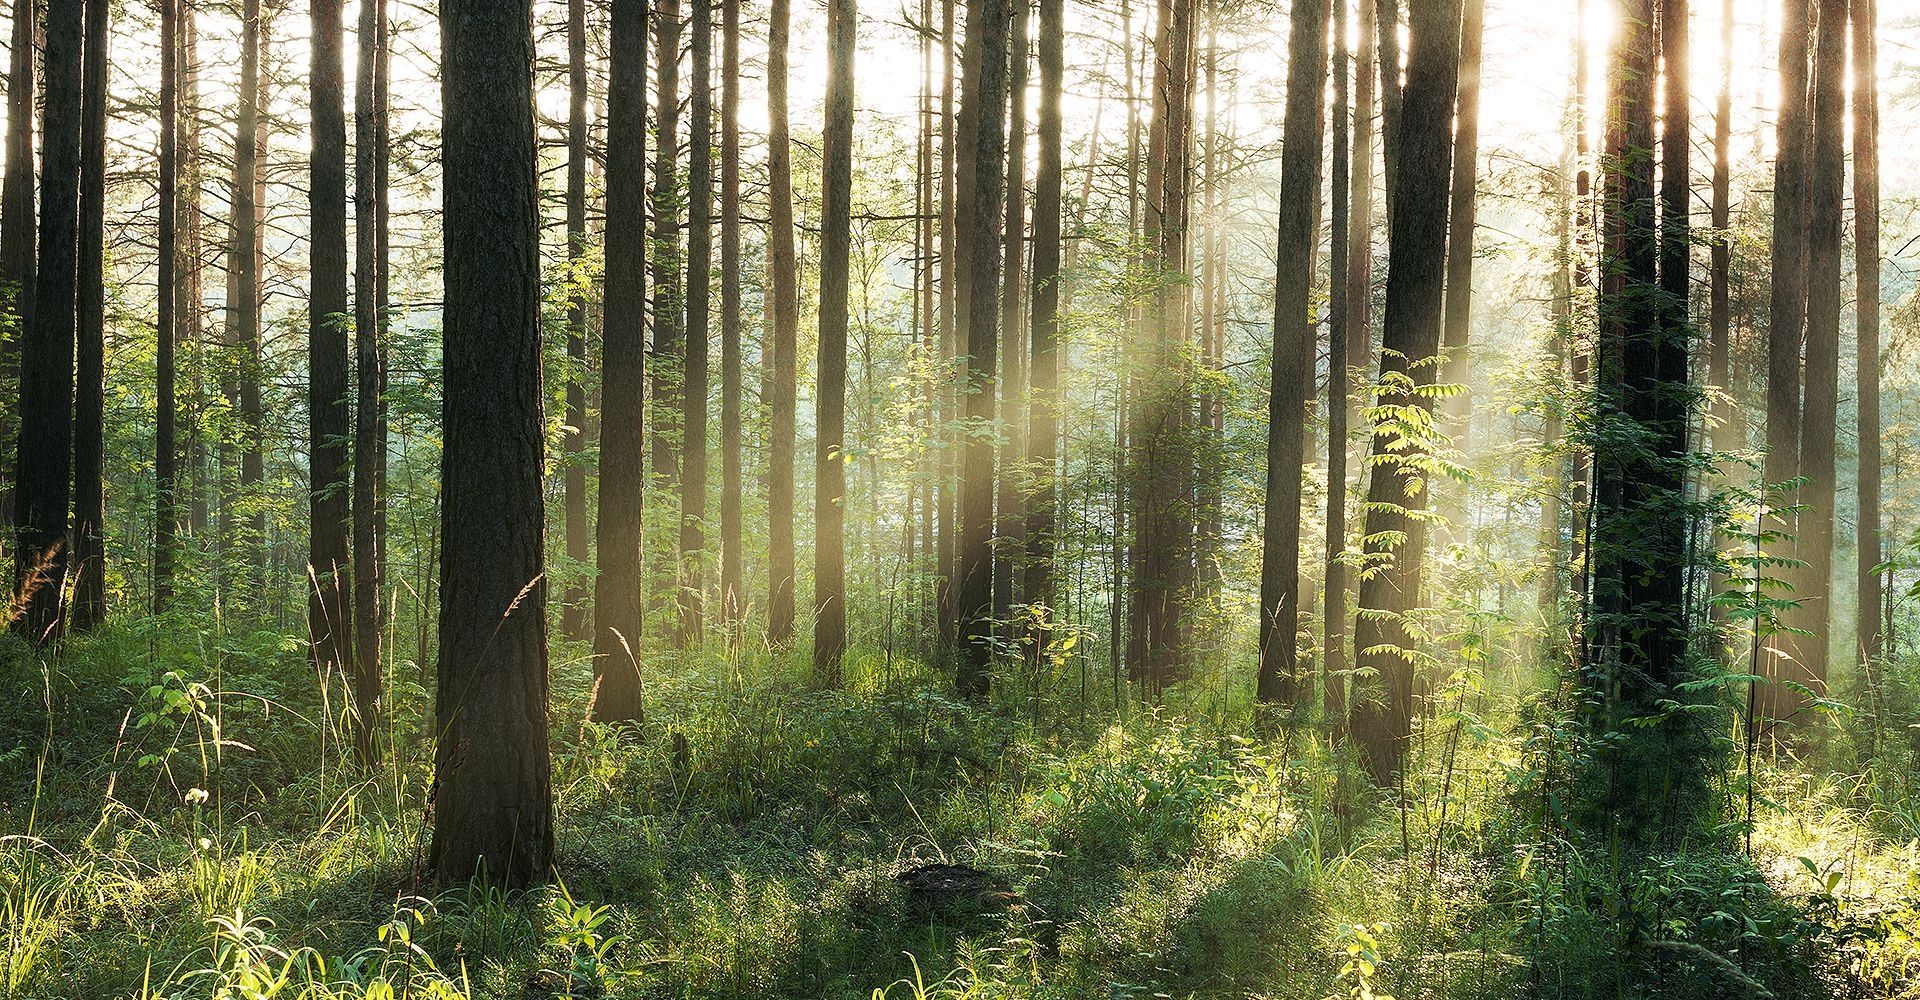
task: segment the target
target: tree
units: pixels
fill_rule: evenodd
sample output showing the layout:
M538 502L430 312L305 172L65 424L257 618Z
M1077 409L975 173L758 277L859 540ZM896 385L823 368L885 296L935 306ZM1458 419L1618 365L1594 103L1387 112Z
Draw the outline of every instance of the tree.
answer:
M1784 484L1798 475L1801 402L1801 352L1803 345L1808 257L1805 239L1809 199L1808 82L1810 0L1782 0L1779 48L1780 100L1776 115L1776 152L1774 171L1770 282L1767 335L1766 458L1763 475L1767 484Z
M996 495L993 610L996 621L1010 622L1016 593L1015 578L1024 563L1022 532L1025 518L1019 507L1024 488L1022 469L1025 449L1021 424L1012 418L1024 410L1025 357L1022 312L1025 234L1026 100L1029 72L1031 0L1011 0L1007 143L1003 240L1002 292L1000 299L1000 328L1005 332L998 383L1004 430L1000 433L999 474Z
M1730 293L1732 255L1731 224L1731 163L1734 18L1732 0L1723 0L1721 10L1721 85L1716 101L1711 196L1711 223L1707 365L1707 382L1720 392L1708 407L1712 425L1711 440L1715 451L1730 452L1739 448L1738 413L1723 400L1731 390L1730 339L1731 316Z
M965 420L971 432L963 434L958 512L960 538L955 570L957 578L956 612L960 630L960 661L956 684L962 694L979 700L988 693L992 634L992 567L995 445L992 435L979 432L992 426L996 417L998 291L1000 284L1000 234L1009 14L1005 0L975 0L967 5L958 144L956 228L963 250L957 300L962 339L966 345L962 386Z
M1884 557L1881 524L1880 318L1880 279L1879 100L1877 62L1877 5L1875 0L1854 0L1851 9L1854 68L1853 112L1857 351L1857 481L1858 516L1856 524L1857 592L1856 647L1869 669L1881 657L1883 642L1883 608L1879 567Z
M614 0L610 18L609 105L606 140L607 221L605 231L606 274L602 360L602 396L611 412L601 420L594 599L595 720L605 722L638 721L644 716L640 641L644 618L641 529L645 480L642 407L646 383L645 303L646 49L646 0Z
M682 642L697 643L703 630L709 374L709 322L712 261L711 215L712 199L711 18L712 0L692 0L691 47L692 87L689 130L688 229L686 307L686 333L682 427L685 436L678 543L680 548L679 633Z
M244 600L264 581L265 506L257 503L242 529L238 499L257 495L264 473L260 387L261 349L260 320L261 222L259 209L265 178L259 167L265 139L265 119L260 113L261 95L260 62L264 30L260 0L243 0L239 77L230 204L224 340L226 359L223 390L230 408L239 414L239 443L222 440L223 473L235 446L241 451L237 490L221 490L220 544L240 550L246 563L240 593Z
M828 9L828 73L823 141L822 247L819 302L818 375L815 529L815 628L813 662L816 678L831 686L839 685L846 638L846 599L844 555L845 475L845 406L848 316L849 257L851 250L851 184L853 165L853 107L856 18L855 0L831 0Z
M107 0L85 0L86 16L82 103L76 329L73 458L73 595L69 621L74 631L88 632L106 619L105 474L105 226L108 47L110 18Z
M388 214L389 132L388 128L389 50L387 0L360 0L355 125L355 361L358 372L354 416L353 531L354 653L353 686L355 697L357 748L363 760L374 760L383 714L380 702L384 613L381 598L386 562L387 374L385 342L389 309Z
M30 322L35 278L34 137L36 29L39 3L27 0L14 4L10 42L4 182L0 182L0 288L15 322L10 336L0 336L0 392L18 393L23 345ZM14 525L13 493L20 474L15 465L20 413L0 408L0 524Z
M685 485L680 468L684 429L682 419L686 348L680 231L680 213L683 196L677 172L680 116L679 71L681 27L680 0L656 0L653 20L656 100L652 205L654 225L650 232L653 306L650 381L653 434L649 440L653 481L661 488L674 494L679 509L684 510ZM664 606L676 604L679 561L670 554L678 548L677 521L668 534L669 557L653 565L653 592ZM678 639L680 630L672 617L667 618L666 634Z
M310 168L310 292L308 297L309 391L308 399L311 457L309 497L310 531L308 625L312 656L323 671L350 669L352 661L352 630L348 601L350 590L349 546L351 489L349 485L351 416L349 393L350 364L346 318L348 307L346 196L346 141L342 4L337 0L315 0L309 5L312 23L310 98L312 137Z
M1419 646L1408 616L1420 599L1425 539L1420 524L1427 503L1420 460L1430 451L1418 429L1432 411L1424 390L1433 380L1431 360L1439 345L1452 149L1450 127L1457 80L1459 21L1457 0L1411 0L1410 43L1397 137L1390 128L1389 163L1395 164L1398 186L1390 197L1388 266L1378 409L1385 415L1374 421L1362 553L1372 570L1361 582L1355 631L1356 666L1372 677L1353 704L1352 727L1365 766L1376 781L1387 782L1398 772L1411 731L1414 669Z
M180 37L178 0L159 0L160 73L157 224L156 383L154 463L156 482L152 563L152 610L157 614L166 611L171 603L178 516L176 504L177 468L177 301L180 249L177 228L180 129L178 119Z
M1363 187L1360 178L1370 178L1370 162L1355 175L1355 131L1360 132L1359 160L1371 160L1371 131L1360 124L1363 117L1370 123L1371 108L1352 108L1350 94L1354 77L1347 26L1350 0L1334 0L1332 27L1334 47L1332 80L1334 84L1332 158L1330 170L1331 214L1328 327L1327 450L1327 489L1324 562L1325 609L1323 616L1323 709L1338 732L1345 724L1347 663L1346 646L1347 589L1342 558L1346 544L1349 429L1352 423L1351 356L1355 322L1365 329L1365 304L1370 297L1370 284L1354 281L1354 268L1365 267L1371 214L1356 210L1354 201L1371 202L1370 182ZM1363 57L1358 67L1359 88L1370 103L1372 92L1367 83L1373 69ZM1370 56L1368 24L1361 24L1361 44ZM1357 310L1352 301L1357 294L1363 305Z
M1446 355L1442 381L1461 388L1442 403L1457 450L1466 451L1471 429L1471 398L1465 390L1471 371L1471 337L1478 170L1478 121L1481 85L1481 58L1485 0L1464 0L1457 88L1444 324L1442 344ZM1451 506L1456 531L1464 531L1466 511L1464 489L1453 486Z
M70 562L68 516L71 494L76 307L79 280L78 233L83 67L86 26L82 4L57 4L47 9L45 28L38 260L35 273L34 302L21 350L20 402L21 422L16 468L19 476L16 498L16 591L22 595L17 629L32 642L59 638L63 625L62 591Z
M547 715L548 677L543 541L539 243L530 0L442 0L444 128L443 134L445 277L441 595L432 848L428 864L442 885L461 885L478 876L510 889L543 879L555 859Z
M722 618L729 643L737 641L743 613L744 560L742 498L742 381L741 322L739 73L740 0L722 0L721 219L722 456L723 474L721 509L722 550L720 592Z
M1053 602L1054 561L1057 542L1056 485L1058 458L1059 387L1061 375L1060 332L1063 141L1062 116L1064 65L1064 0L1039 0L1038 60L1040 79L1037 138L1037 170L1033 210L1029 385L1029 428L1026 439L1027 458L1025 600L1039 608L1051 609Z
M1313 280L1311 254L1317 238L1314 200L1320 187L1327 53L1327 10L1324 0L1295 0L1291 16L1276 266L1261 583L1260 646L1257 697L1264 704L1293 708L1300 691L1296 664L1302 467L1305 435L1305 398L1314 335L1309 303Z
M568 560L585 565L590 555L586 500L585 437L586 433L587 317L589 291L584 271L587 248L587 172L591 126L588 118L587 21L586 0L567 0L568 152L564 198L569 270L569 286L566 348L568 364L565 386L565 414L562 446L566 457L563 475L563 530ZM562 598L563 609L562 630L571 639L587 635L584 586L571 583Z
M958 156L956 98L956 0L942 0L941 55L942 71L941 112L940 212L938 238L939 333L938 378L941 388L936 414L941 426L935 473L935 584L933 596L939 647L950 650L959 636L957 583L960 443L951 430L959 415L961 400L958 393L959 324L958 301L960 247L957 216Z
M792 642L795 615L794 462L796 428L798 295L787 91L790 0L772 0L769 9L769 47L767 55L769 236L772 330L768 489L770 599L768 611L768 642L778 648Z

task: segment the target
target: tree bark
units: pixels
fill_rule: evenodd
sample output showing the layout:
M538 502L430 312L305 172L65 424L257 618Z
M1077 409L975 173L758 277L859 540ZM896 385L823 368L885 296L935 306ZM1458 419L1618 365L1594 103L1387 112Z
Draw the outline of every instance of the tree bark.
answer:
M1881 524L1882 435L1880 409L1881 240L1880 235L1878 32L1876 0L1853 0L1851 11L1855 79L1853 115L1857 349L1857 437L1859 448L1856 485L1858 504L1856 535L1858 605L1856 623L1856 648L1871 677L1883 647L1881 575L1877 568L1884 558Z
M354 434L353 520L354 672L357 748L363 762L378 759L378 736L383 727L382 639L385 618L381 595L385 574L386 544L386 475L387 461L386 342L388 307L388 70L389 48L387 0L361 0L357 45L355 176L355 348L357 376Z
M798 295L787 91L790 0L772 0L769 10L769 47L767 59L769 200L770 204L769 242L773 326L768 489L770 594L768 617L768 642L778 649L792 642L795 616L794 469L796 428Z
M156 302L155 500L152 568L152 610L156 615L165 612L172 602L173 566L177 536L176 482L177 478L177 275L180 253L177 228L179 158L178 154L179 34L179 0L160 0L158 5L161 60L158 117L157 265Z
M311 459L309 501L310 529L308 625L312 657L323 672L352 669L352 629L348 603L351 584L349 561L351 405L349 401L348 293L346 149L344 90L343 5L337 0L314 0L309 4L312 26L310 96L312 135L310 170L309 416Z
M1478 125L1485 0L1464 0L1461 32L1459 77L1457 86L1451 198L1443 340L1446 357L1442 381L1460 388L1440 404L1455 451L1469 451L1471 427L1471 398L1466 390L1472 367L1470 358L1478 175ZM1456 535L1466 532L1466 485L1451 483L1444 485L1451 498L1447 505Z
M1064 0L1039 0L1038 60L1040 79L1037 139L1037 173L1033 207L1033 263L1031 279L1031 339L1029 373L1029 427L1026 443L1027 468L1024 597L1048 619L1054 618L1054 565L1057 543L1056 487L1058 472L1061 271L1062 251L1062 180L1063 158L1062 113L1064 71Z
M934 590L938 647L951 650L958 638L958 580L956 576L958 545L959 440L951 431L960 416L959 374L958 297L960 248L957 227L957 194L956 33L955 13L957 0L942 0L942 55L940 205L938 241L939 273L939 381L941 389L938 411L940 424L936 482L936 582Z
M431 868L442 885L461 885L478 876L511 889L544 879L555 858L548 734L547 593L543 561L540 269L530 0L442 0L439 13L443 40L445 282L441 600Z
M80 177L73 457L73 505L74 582L70 624L75 631L86 633L106 619L105 474L105 225L108 52L110 16L107 0L86 0Z
M1322 684L1324 715L1338 733L1345 726L1347 665L1345 620L1348 605L1342 556L1346 537L1347 467L1351 402L1350 371L1347 361L1352 339L1354 284L1351 277L1356 243L1365 246L1366 235L1354 238L1353 198L1370 198L1370 191L1356 188L1353 177L1353 115L1350 104L1352 72L1348 28L1350 0L1333 0L1333 131L1330 173L1331 217L1328 325L1327 463L1324 559L1323 669ZM1364 64L1358 72L1364 78L1372 69Z
M652 565L652 592L661 605L676 607L678 602L678 521L686 499L680 466L684 437L683 410L686 344L680 227L683 195L679 186L678 163L680 95L681 0L655 0L653 19L656 99L652 205L651 256L653 306L651 355L649 368L652 435L649 442L653 480L657 488L670 492L676 502L662 510L675 512L666 533L669 557ZM670 616L663 627L670 640L679 641L679 623Z
M815 630L812 661L816 679L827 686L838 687L846 641L846 605L844 524L846 493L845 422L853 128L854 66L857 27L855 0L830 0L828 11L828 76L824 110L822 231L817 366L818 375L815 528Z
M0 294L16 322L11 336L0 338L0 390L17 402L22 372L21 355L32 317L35 272L34 139L36 28L39 21L39 3L34 0L16 0L11 22L4 182L0 182ZM21 416L17 410L0 408L0 524L11 526L15 523L14 492L20 470L15 467Z
M686 303L686 333L682 424L684 448L678 540L681 564L679 578L680 640L687 644L698 644L704 624L705 550L709 372L709 322L712 261L711 211L712 203L711 12L713 0L692 0L691 39L692 92L690 101L688 198L689 202Z
M591 125L588 115L587 0L567 0L568 154L564 197L569 285L566 348L568 363L564 389L565 409L563 440L563 531L568 560L582 567L591 559L586 500L586 390L589 287L584 263L587 252L587 178ZM562 632L572 640L588 636L585 586L571 582L562 598Z
M1030 0L1011 0L1005 217L1000 328L1005 331L999 385L1002 422L996 502L993 609L996 621L1011 622L1016 595L1015 578L1024 568L1024 515L1021 510L1023 487L1024 429L1014 417L1025 411L1025 338L1021 337L1025 235L1026 95L1029 73Z
M640 651L644 619L642 515L646 472L643 433L646 374L646 121L647 0L615 0L611 7L606 181L605 292L602 368L603 417L601 421L596 549L593 719L603 722L640 721L643 717L643 675Z
M742 422L741 285L739 75L740 0L722 0L721 217L722 467L721 533L722 537L720 596L722 617L729 643L738 641L743 613L744 560L742 498Z

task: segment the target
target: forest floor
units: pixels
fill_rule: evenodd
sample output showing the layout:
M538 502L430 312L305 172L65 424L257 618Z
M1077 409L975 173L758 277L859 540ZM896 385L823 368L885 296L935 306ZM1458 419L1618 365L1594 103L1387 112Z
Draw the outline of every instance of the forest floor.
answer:
M7 643L0 660L0 997L1106 997L1920 997L1920 802L1906 745L1867 755L1840 731L1804 760L1779 755L1757 762L1750 854L1735 819L1677 848L1648 854L1584 842L1561 828L1568 788L1553 757L1566 737L1536 676L1456 677L1424 730L1402 796L1377 791L1312 727L1263 734L1220 682L1195 681L1160 708L1122 707L1077 662L1006 680L991 707L964 704L922 663L856 655L845 691L814 691L784 659L697 654L650 664L648 725L626 733L582 723L590 672L576 650L557 648L553 717L561 860L554 885L509 898L482 890L435 894L420 879L429 770L419 711L427 696L411 665L393 685L395 755L371 778L346 763L338 685L315 677L297 637L135 622L69 644L48 659ZM1744 816L1745 787L1728 777L1726 814Z

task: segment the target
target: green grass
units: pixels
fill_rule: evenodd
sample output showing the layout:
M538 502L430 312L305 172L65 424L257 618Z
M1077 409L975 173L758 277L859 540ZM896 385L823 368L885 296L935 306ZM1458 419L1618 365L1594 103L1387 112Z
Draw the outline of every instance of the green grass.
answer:
M1757 865L1709 838L1673 856L1622 858L1556 830L1540 734L1501 685L1463 675L1419 741L1403 808L1365 783L1344 753L1315 729L1265 734L1216 696L1240 678L1209 676L1159 710L1084 701L1077 662L1013 684L993 707L957 702L929 666L898 656L855 655L844 692L815 691L785 658L732 659L710 650L650 662L648 727L620 732L582 722L588 675L576 652L558 649L553 714L561 863L554 885L509 898L482 888L439 894L421 880L427 772L417 668L396 669L394 755L371 777L348 764L338 685L316 679L297 642L272 633L210 635L181 622L122 624L42 660L11 644L0 655L0 834L0 997L1212 997L1733 996L1817 996L1847 976L1883 997L1913 994L1914 849L1892 778L1818 782L1819 826L1793 825L1798 809L1765 813ZM928 910L901 890L899 872L936 861L987 870L997 891L981 905ZM1832 855L1878 873L1834 891L1796 868ZM1806 769L1780 768L1768 778L1802 801Z

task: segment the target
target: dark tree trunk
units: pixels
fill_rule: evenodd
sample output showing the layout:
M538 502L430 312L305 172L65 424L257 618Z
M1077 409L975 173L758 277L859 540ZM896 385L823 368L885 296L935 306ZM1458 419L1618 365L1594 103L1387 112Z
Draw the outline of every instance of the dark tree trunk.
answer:
M1383 178L1389 221L1389 226L1399 188L1397 167L1400 156L1400 131L1403 118L1404 88L1401 81L1403 65L1399 28L1403 0L1370 0L1377 5L1374 25L1378 41L1377 63L1380 88L1381 132L1383 151Z
M1731 217L1732 58L1734 39L1733 0L1723 0L1721 10L1721 84L1716 103L1711 203L1712 222L1707 359L1707 381L1722 397L1731 392L1730 341L1731 312L1730 295L1732 244L1729 228ZM1715 451L1728 452L1741 448L1737 411L1722 398L1710 403L1709 412L1713 422L1712 440Z
M187 352L188 371L185 456L189 490L185 520L186 531L195 538L195 550L205 547L214 477L209 474L206 425L208 357L204 305L204 221L202 214L203 159L200 138L198 39L192 5L183 1L178 9L180 49L179 136L181 198L176 217L181 230L179 241L181 263L176 273L181 287L176 297L178 342Z
M846 607L844 525L846 492L845 429L849 264L851 245L851 198L856 10L854 0L831 0L828 7L828 72L823 139L823 201L817 368L818 377L815 530L815 631L812 661L817 681L838 687L846 641Z
M682 426L684 437L684 466L681 478L681 505L678 538L681 562L679 583L680 635L682 643L697 644L702 635L704 619L705 546L709 375L709 322L712 261L711 211L712 203L711 13L713 0L692 0L691 39L692 94L690 102L688 203L689 207L686 332Z
M1328 325L1327 452L1327 488L1325 534L1325 593L1322 690L1324 715L1338 730L1345 724L1345 688L1348 664L1345 648L1347 601L1344 567L1339 558L1345 547L1348 449L1351 387L1347 356L1351 341L1354 250L1367 239L1363 228L1357 240L1354 235L1353 198L1369 199L1370 191L1355 188L1353 177L1352 113L1349 105L1352 75L1348 32L1349 0L1333 0L1333 131L1330 173L1331 217ZM1359 74L1364 77L1372 70L1363 64Z
M1295 0L1291 17L1278 231L1275 308L1268 421L1261 585L1261 631L1257 695L1261 703L1291 710L1301 692L1296 660L1300 578L1301 472L1304 455L1306 390L1315 338L1310 310L1316 193L1320 187L1327 51L1327 12L1324 0Z
M644 611L641 531L645 480L642 403L646 386L645 287L646 235L645 225L647 0L615 0L611 9L606 179L607 217L605 229L606 272L602 358L602 400L596 540L598 572L594 584L595 635L594 639L595 693L591 715L600 722L640 721L643 717L643 677L641 651Z
M78 278L78 222L85 17L81 4L69 3L49 7L45 24L45 91L42 112L39 255L35 276L33 308L22 345L20 399L21 424L16 465L19 475L15 507L17 591L23 594L16 628L32 643L59 637L63 623L62 593L70 559L68 514L71 492L76 305Z
M684 510L684 485L680 468L684 429L682 414L686 351L680 223L683 194L679 186L678 159L680 109L679 76L681 33L681 0L654 0L653 18L656 99L652 205L651 256L653 307L649 374L652 434L649 445L654 486L672 493L676 503L661 510L675 512L666 533L667 556L652 565L651 593L663 608L677 608L679 511ZM670 615L661 626L665 635L678 642L680 630L676 619Z
M975 0L967 5L960 115L956 221L958 240L964 245L958 294L962 336L966 349L962 386L965 420L974 427L990 427L995 420L998 368L996 327L999 310L1001 222L1009 16L1006 0ZM979 700L988 693L992 635L992 567L995 445L990 435L970 434L964 437L958 509L960 537L956 560L961 656L956 685L963 695Z
M1031 350L1029 366L1029 425L1026 454L1029 479L1026 495L1025 600L1054 618L1054 564L1057 542L1056 489L1059 433L1060 333L1063 139L1062 116L1064 69L1064 0L1039 0L1038 58L1040 81L1037 139L1037 173L1033 207L1031 306Z
M309 503L310 529L308 625L312 656L323 671L345 671L353 665L348 599L351 586L349 562L351 404L349 400L350 363L346 316L349 307L346 205L346 135L344 91L343 5L337 0L314 0L310 5L312 28L310 102L312 125L310 180L309 408L311 461Z
M1879 566L1884 558L1881 525L1882 433L1880 411L1881 242L1880 237L1879 126L1877 47L1877 0L1853 0L1851 12L1855 85L1853 115L1857 349L1857 438L1859 445L1857 472L1858 519L1856 524L1857 586L1856 650L1872 676L1883 647L1882 600Z
M1381 394L1380 406L1430 409L1431 403L1417 390L1433 382L1432 365L1409 366L1434 356L1439 342L1452 149L1450 127L1457 82L1459 7L1457 0L1411 0L1410 54L1398 133L1390 145L1389 162L1397 162L1398 186L1388 217L1389 247L1381 380L1395 387ZM1387 420L1374 425L1364 533L1364 554L1377 570L1361 581L1355 630L1356 666L1372 675L1353 699L1352 726L1365 766L1377 782L1392 781L1406 752L1414 710L1412 657L1419 645L1406 617L1418 605L1424 564L1424 534L1418 521L1426 506L1426 491L1409 488L1424 475L1404 464L1426 450L1417 443L1398 451L1402 428Z
M106 620L105 483L105 371L104 367L106 146L109 16L108 0L86 0L79 212L73 458L73 508L74 580L70 624L77 631L88 632Z
M587 247L587 173L591 125L588 117L587 22L586 0L567 0L568 98L568 159L564 194L570 289L567 318L565 404L563 443L563 527L567 558L577 566L584 566L590 558L585 451L586 434L587 320L589 293L584 270ZM563 596L562 631L567 638L578 639L588 636L585 586L572 582Z
M938 222L939 352L938 380L940 385L938 451L936 478L936 581L934 591L938 647L951 650L958 638L958 582L955 573L958 549L959 440L950 430L960 415L958 318L959 248L957 229L957 133L956 0L942 0L941 49L942 72L941 111L940 217Z
M793 639L795 612L794 472L796 425L798 296L787 92L790 0L771 0L767 76L768 105L769 239L772 320L773 324L768 487L770 597L768 613L768 642L777 648L787 646Z
M386 343L388 304L388 66L389 52L387 0L362 0L359 19L355 126L355 349L357 370L353 492L354 684L357 748L364 762L376 759L383 722L382 645L384 614L381 594L386 572L385 483L387 462Z
M35 272L34 139L36 28L39 4L34 0L16 0L13 8L7 98L7 121L4 182L0 184L0 294L15 320L11 335L0 338L0 393L17 402L21 373L21 355L32 317ZM19 471L15 466L21 414L13 408L0 407L0 525L14 525L14 491Z
M173 567L177 537L176 481L177 435L177 275L180 254L177 226L179 159L178 153L179 37L179 0L159 0L159 42L161 53L159 113L156 336L155 497L152 575L152 610L157 614L167 611L173 597Z
M264 581L264 508L241 521L242 498L253 498L263 475L259 375L261 361L259 315L260 234L259 207L262 176L259 165L265 131L260 113L260 58L263 30L260 0L243 0L241 43L230 210L223 353L223 390L229 409L239 414L237 441L223 436L221 488L214 491L220 499L219 557L217 588L224 595L234 595L229 564L238 560L244 566L236 595L240 604L252 602ZM235 449L241 453L236 488L227 482Z
M1001 436L996 502L993 611L996 621L1011 622L1016 595L1015 576L1024 565L1022 534L1025 520L1021 508L1024 452L1023 427L1014 417L1024 411L1025 367L1022 311L1025 232L1026 98L1029 70L1029 25L1032 11L1029 0L1012 0L1009 48L1009 104L1002 286L1000 329L1005 330L999 384L1004 429Z
M555 859L547 716L548 676L543 538L539 232L532 74L534 53L530 0L443 0L439 10L443 38L445 283L441 601L431 867L441 885L458 886L479 875L509 889L543 880Z
M1471 399L1466 390L1472 367L1470 360L1478 169L1478 121L1481 87L1480 80L1485 0L1464 0L1460 44L1460 68L1457 88L1444 324L1442 345L1447 355L1441 381L1461 388L1442 402L1442 410L1447 422L1443 429L1454 437L1453 448L1463 453L1469 450L1471 427ZM1468 527L1464 484L1446 483L1450 521L1456 534L1463 537Z
M742 424L741 285L739 75L740 0L722 0L721 216L722 466L721 532L722 536L720 595L722 616L728 642L738 642L743 614L744 560L742 498Z

